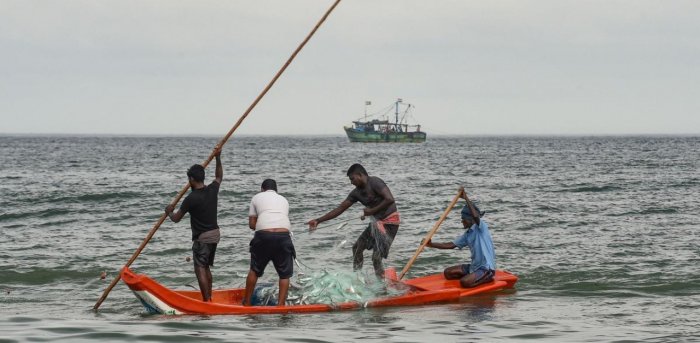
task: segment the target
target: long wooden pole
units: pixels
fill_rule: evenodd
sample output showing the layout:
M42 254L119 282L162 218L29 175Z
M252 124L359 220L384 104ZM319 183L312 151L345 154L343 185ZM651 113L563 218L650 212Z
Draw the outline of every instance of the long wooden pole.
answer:
M336 0L306 37L291 55L277 73L247 109L225 136L221 139L217 145L219 148L223 147L228 140L258 103L270 89L291 63L294 59L335 8L341 0ZM150 230L145 238L131 257L124 267L129 267L136 259L155 233L165 220L167 216L164 212L159 219ZM120 274L119 273L105 290L92 309L97 310L108 295L121 278ZM190 187L188 182L178 193L170 204L175 206ZM215 156L215 148L202 164L205 169Z
M439 219L425 237L411 259L403 269L398 278L400 281L411 267L425 247L427 243L438 229L447 216L455 206L457 202L463 194L464 190L460 187L458 192L443 213Z

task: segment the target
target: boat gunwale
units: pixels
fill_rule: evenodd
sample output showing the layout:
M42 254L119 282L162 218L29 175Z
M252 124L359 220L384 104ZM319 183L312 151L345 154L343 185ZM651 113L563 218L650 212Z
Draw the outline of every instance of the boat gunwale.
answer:
M335 304L309 304L278 306L250 306L216 303L206 303L186 295L181 292L191 293L194 291L181 291L169 289L146 275L134 273L126 267L121 272L122 279L133 292L141 291L184 314L206 315L211 314L273 314L325 312L340 310L358 309L364 307L413 306L440 303L456 302L467 296L500 290L512 287L517 280L517 276L506 272L500 272L509 280L495 280L489 284L469 289L450 287L451 288L429 289L419 286L421 281L429 281L437 277L437 274L404 281L391 280L411 289L408 293L393 297L385 297L369 300L363 304L356 302L346 302ZM242 289L220 289L212 292L234 292ZM140 294L136 296L142 301ZM162 312L161 308L156 308Z

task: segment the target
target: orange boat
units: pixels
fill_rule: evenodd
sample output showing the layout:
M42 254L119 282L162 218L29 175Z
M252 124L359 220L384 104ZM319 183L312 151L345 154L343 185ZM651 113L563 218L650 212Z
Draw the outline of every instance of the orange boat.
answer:
M461 288L458 280L446 280L441 273L398 282L394 269L388 269L386 275L388 279L401 284L409 290L402 295L371 300L364 304L353 302L347 302L333 305L323 304L290 305L284 306L241 306L245 288L213 290L212 302L201 302L201 292L194 290L172 290L158 283L147 276L134 273L126 267L121 271L121 278L133 292L150 313L174 315L187 314L273 314L323 312L353 309L366 307L410 306L440 303L457 302L463 298L479 294L513 288L518 279L514 274L501 270L496 270L494 281L472 288Z

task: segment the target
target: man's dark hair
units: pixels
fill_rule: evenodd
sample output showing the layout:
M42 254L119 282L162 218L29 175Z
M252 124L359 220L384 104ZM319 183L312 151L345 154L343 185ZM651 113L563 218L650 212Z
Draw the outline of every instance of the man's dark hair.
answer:
M264 180L261 186L261 188L263 191L272 190L277 191L277 185L275 180L271 179L268 179Z
M353 174L360 173L358 174L368 175L368 174L364 167L360 164L356 163L351 166L350 167L347 172L347 176L349 176Z
M203 182L205 177L205 171L203 166L198 164L195 164L190 167L187 171L187 176L190 177L196 181L201 182Z

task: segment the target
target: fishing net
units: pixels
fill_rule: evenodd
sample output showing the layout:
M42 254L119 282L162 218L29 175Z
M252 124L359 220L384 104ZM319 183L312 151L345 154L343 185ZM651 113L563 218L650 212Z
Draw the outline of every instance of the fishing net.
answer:
M364 254L365 250L369 250L373 268L377 277L382 278L384 271L383 259L388 257L389 250L398 229L398 225L384 224L377 221L374 217L370 217L371 221L366 230L362 233L353 246L353 266L355 270L362 269L364 262Z
M354 302L364 305L370 300L378 298L396 296L404 294L408 291L408 287L386 283L384 280L377 279L374 275L369 276L361 272L339 271L331 271L323 269L310 276L300 275L290 285L287 300L287 305L317 304L325 304L334 305L349 302ZM271 306L277 304L278 289L277 285L269 284L261 284L256 287L252 302L254 305Z
M365 232L363 232L353 246L355 271L322 269L313 271L308 275L298 269L313 270L299 261L295 261L298 267L296 275L291 280L287 298L287 305L315 304L326 304L333 305L348 302L355 302L364 305L370 300L378 298L395 296L405 294L409 288L392 282L386 282L383 278L384 267L382 261L388 257L389 248L396 233L398 226L394 225L378 225L377 220L370 216L371 221ZM260 283L255 289L251 303L255 305L269 306L276 305L279 291L277 283ZM366 274L362 267L365 253L370 256L375 274ZM327 253L332 253L347 246L350 233L340 239ZM343 223L335 231L339 231L347 223ZM369 273L369 268L364 269Z
M387 258L390 247L396 234L397 226L388 224L380 225L376 219L372 215L370 218L370 231L372 239L373 247L372 247L381 258Z

